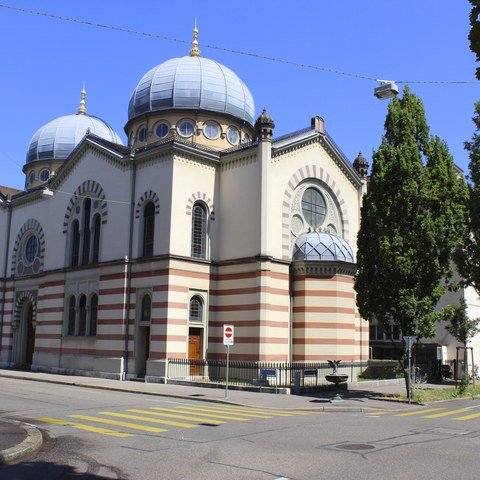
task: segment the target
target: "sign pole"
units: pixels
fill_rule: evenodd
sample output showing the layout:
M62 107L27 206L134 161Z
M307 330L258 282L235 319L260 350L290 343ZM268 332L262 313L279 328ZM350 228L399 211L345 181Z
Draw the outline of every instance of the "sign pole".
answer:
M225 398L229 397L228 396L228 390L229 372L229 353L230 345L228 344L226 345L227 351L227 356L226 371L226 375L225 394Z
M224 325L223 332L223 343L227 348L227 354L226 371L225 394L225 398L227 398L228 394L229 367L229 351L230 345L234 344L234 325Z

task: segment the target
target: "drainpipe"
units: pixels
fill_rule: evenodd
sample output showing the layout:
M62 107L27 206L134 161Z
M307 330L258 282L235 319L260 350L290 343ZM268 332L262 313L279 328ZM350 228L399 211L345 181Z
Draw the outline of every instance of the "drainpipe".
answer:
M9 248L11 227L12 213L12 204L9 196L6 201L8 209L7 229L6 236L5 249L2 288L2 296L0 304L0 355L2 349L3 327L4 323L5 305L6 290L7 278L8 256Z
M128 372L128 355L129 333L129 322L131 306L131 275L132 263L133 241L134 204L136 187L136 167L135 154L132 150L130 154L130 159L132 163L131 185L130 204L129 229L129 236L128 255L125 259L125 275L124 292L123 313L124 335L124 348L123 365L121 377L122 381L126 379Z

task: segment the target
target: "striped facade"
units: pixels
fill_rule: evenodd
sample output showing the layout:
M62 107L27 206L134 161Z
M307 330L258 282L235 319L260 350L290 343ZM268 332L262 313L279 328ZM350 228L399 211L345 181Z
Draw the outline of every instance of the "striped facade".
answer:
M326 132L321 117L313 117L310 127L274 140L272 120L264 110L255 126L238 121L229 114L205 111L195 120L194 112L171 109L130 119L126 126L127 137L132 139L139 127L149 129L166 120L172 128L187 116L197 123L195 142L173 134L159 142L147 134L144 144L123 147L88 132L47 183L48 194L36 185L24 191L0 193L0 366L28 366L35 370L115 377L145 377L155 382L164 379L169 358L224 359L223 325L235 326L235 342L230 351L231 360L276 362L342 360L356 361L368 359L368 325L358 314L353 286L355 241L366 177L350 164ZM321 251L316 258L293 258L303 238L312 234L335 240L352 254L347 258L323 258ZM203 142L202 126L214 122L222 130L216 150L210 137ZM230 128L251 140L232 149L225 138Z

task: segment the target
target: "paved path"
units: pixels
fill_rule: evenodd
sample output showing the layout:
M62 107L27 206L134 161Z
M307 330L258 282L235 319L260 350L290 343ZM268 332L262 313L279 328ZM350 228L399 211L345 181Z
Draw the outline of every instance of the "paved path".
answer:
M263 392L254 392L230 387L227 393L224 389L187 385L145 383L104 379L95 377L69 376L36 372L29 372L6 370L0 370L0 389L2 378L10 378L69 385L84 388L107 389L111 391L118 391L141 394L163 396L192 400L224 403L265 408L301 409L342 412L381 410L398 410L409 408L409 404L381 400L382 396L404 392L404 382L395 380L353 383L348 385L348 390L341 391L342 401L332 401L333 391L325 391L320 393L301 395L279 394ZM39 449L43 443L40 431L33 426L0 416L0 464L17 460ZM442 384L434 387L442 389Z

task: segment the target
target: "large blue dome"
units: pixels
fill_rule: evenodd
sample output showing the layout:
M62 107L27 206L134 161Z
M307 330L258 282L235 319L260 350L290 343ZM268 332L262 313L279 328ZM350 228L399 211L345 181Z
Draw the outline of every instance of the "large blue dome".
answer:
M170 109L183 109L187 110L196 109L219 112L230 115L254 125L254 103L252 95L247 87L233 71L215 61L197 56L186 56L171 59L153 68L144 75L133 92L129 105L128 116L129 120L147 112L158 111Z
M122 144L121 139L109 125L98 117L84 114L73 114L60 117L48 123L40 128L32 137L27 155L27 163L39 160L60 159L66 159L83 138L88 131L104 139L115 143Z
M354 263L354 255L351 247L345 240L337 236L323 232L309 232L299 236L296 240L293 255L293 260L306 260L329 261L338 261Z

